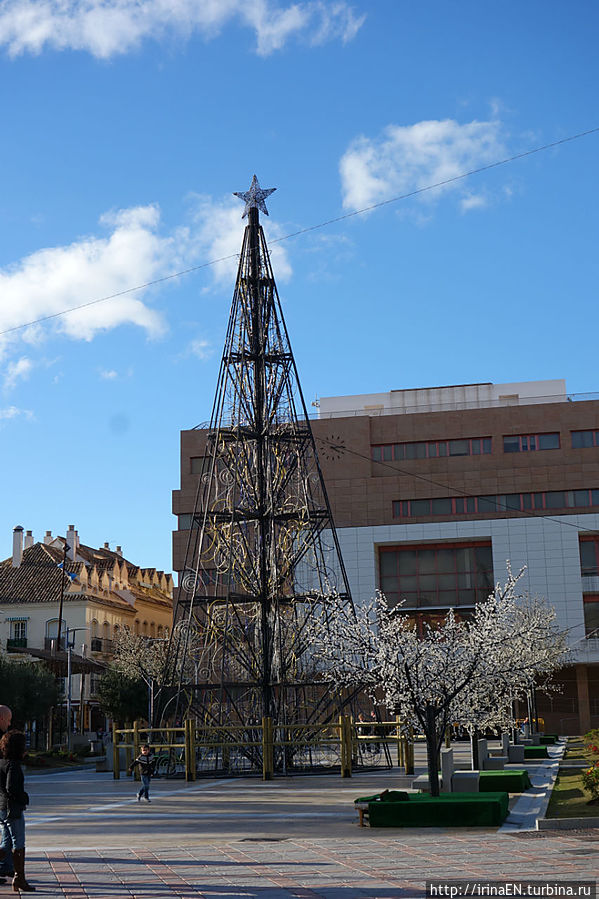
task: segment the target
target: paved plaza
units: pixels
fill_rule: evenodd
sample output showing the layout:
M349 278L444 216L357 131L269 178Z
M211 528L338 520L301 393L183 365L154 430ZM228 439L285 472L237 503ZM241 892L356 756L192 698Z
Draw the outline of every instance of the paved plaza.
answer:
M28 876L41 896L75 899L150 899L205 897L209 899L402 899L425 896L425 881L467 879L473 882L498 879L595 880L599 867L599 830L544 832L530 830L553 762L531 768L535 789L517 801L512 799L510 819L502 829L478 828L375 829L358 827L352 800L358 796L405 784L396 770L361 774L348 781L335 776L283 778L267 783L254 779L205 780L194 783L159 779L152 782L151 804L136 802L136 784L128 777L114 782L111 775L86 770L27 776L31 805L27 816ZM8 885L0 888L0 898L13 895Z

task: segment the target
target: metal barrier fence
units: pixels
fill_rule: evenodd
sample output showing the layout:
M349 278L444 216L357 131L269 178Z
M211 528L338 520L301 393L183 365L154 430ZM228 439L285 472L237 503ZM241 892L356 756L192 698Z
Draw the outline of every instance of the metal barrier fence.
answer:
M190 782L201 776L220 774L241 776L261 773L263 780L270 780L276 775L286 776L294 774L339 769L341 777L352 777L352 770L376 767L403 767L407 773L414 773L414 745L412 735L403 733L400 720L365 724L343 715L334 723L323 724L274 726L271 718L263 718L261 724L220 726L206 726L187 719L183 727L149 728L136 721L132 728L115 729L113 733L113 777L119 779L122 768L121 762L124 751L126 770L139 754L142 745L147 742L154 751L157 774L168 777L183 777Z

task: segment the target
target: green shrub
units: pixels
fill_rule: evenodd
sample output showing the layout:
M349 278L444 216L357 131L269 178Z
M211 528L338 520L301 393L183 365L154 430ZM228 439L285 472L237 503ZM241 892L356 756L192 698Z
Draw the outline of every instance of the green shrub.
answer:
M599 756L599 729L593 729L584 735L584 740L586 749L594 755Z
M115 668L109 668L99 681L98 690L98 697L102 711L119 724L141 718L147 714L148 696L148 688L144 681L127 677Z
M8 705L12 711L12 725L21 728L25 723L36 719L41 720L47 715L51 707L56 706L58 699L58 691L54 675L42 665L34 662L12 661L0 654L0 682L2 686L2 702Z
M28 754L25 759L26 766L31 767L48 767L48 762L47 758L43 754L35 755L30 755Z
M80 745L75 748L75 753L79 758L83 758L91 754L91 746L88 744L84 745Z

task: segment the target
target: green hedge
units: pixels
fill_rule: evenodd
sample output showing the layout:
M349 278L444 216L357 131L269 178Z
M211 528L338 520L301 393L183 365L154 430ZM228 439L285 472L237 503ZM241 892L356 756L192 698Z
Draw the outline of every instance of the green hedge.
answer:
M534 745L524 745L524 755L525 759L537 759L548 758L548 751L546 746Z
M479 789L481 793L486 793L505 790L509 793L518 793L523 792L532 785L528 772L524 769L510 769L501 771L481 771L479 778Z
M368 803L369 826L378 827L433 826L498 826L504 821L508 814L509 793L501 791L492 793L461 793L443 794L438 797L431 797L426 794L403 794L409 797L398 801L368 797L356 801L374 800Z

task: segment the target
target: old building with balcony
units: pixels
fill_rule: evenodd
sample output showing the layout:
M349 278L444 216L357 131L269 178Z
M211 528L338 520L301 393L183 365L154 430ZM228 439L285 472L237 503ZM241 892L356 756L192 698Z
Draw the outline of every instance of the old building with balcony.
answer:
M71 525L65 537L54 536L48 530L42 541L36 543L30 530L24 535L21 525L13 530L13 554L0 564L0 650L15 658L31 657L50 661L70 645L75 673L71 689L74 718L73 726L81 730L95 730L102 726L95 697L95 690L101 666L84 663L86 659L106 664L112 657L113 641L120 628L127 627L134 633L157 639L168 637L172 621L173 579L171 575L153 568L141 568L125 558L119 545L113 551L107 543L97 549L81 543L76 529ZM60 642L58 637L61 607Z

